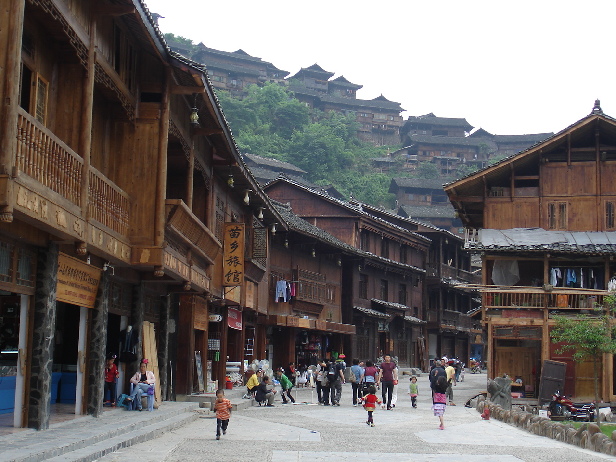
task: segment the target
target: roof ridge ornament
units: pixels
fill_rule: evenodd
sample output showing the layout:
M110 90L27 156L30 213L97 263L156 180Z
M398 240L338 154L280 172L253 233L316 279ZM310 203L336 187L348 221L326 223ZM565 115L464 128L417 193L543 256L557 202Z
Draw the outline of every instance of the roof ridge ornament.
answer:
M591 112L592 115L599 114L603 115L603 112L600 105L600 100L598 99L596 99L594 105L594 106Z

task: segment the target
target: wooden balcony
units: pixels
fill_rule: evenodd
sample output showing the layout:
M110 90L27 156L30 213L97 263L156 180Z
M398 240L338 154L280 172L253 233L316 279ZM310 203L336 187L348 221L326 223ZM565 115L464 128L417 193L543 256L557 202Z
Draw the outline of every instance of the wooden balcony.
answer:
M442 315L441 324L441 329L448 330L454 330L458 331L469 332L474 327L474 323L473 319L466 315L466 314L454 311L450 311L444 310Z
M80 205L83 173L83 159L39 122L29 114L22 109L18 107L18 119L16 163L17 169L77 205Z
M67 145L33 117L22 109L18 107L18 122L16 160L16 176L21 173L28 176L78 207L82 206L81 199L84 182L85 168L83 159ZM89 185L87 199L88 217L98 222L121 236L128 236L130 221L130 196L92 166L88 173ZM46 196L45 191L41 190L40 195Z
M426 266L427 277L434 277L449 278L472 284L477 284L481 283L481 276L465 270L456 268L456 267L442 263L441 265L431 263Z
M538 309L565 310L591 310L597 305L602 305L604 298L610 293L600 290L565 288L557 288L550 290L545 290L541 288L532 287L498 288L481 289L482 295L482 303L485 309L507 310L514 309Z
M195 249L212 265L215 259L222 248L221 244L211 231L197 218L183 201L178 199L167 199L166 204L167 228L171 230L194 249Z

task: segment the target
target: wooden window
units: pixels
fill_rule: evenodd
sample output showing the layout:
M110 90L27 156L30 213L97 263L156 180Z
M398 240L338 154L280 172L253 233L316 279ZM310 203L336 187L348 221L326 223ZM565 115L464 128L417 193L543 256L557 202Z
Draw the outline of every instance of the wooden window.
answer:
M381 257L389 259L389 241L388 239L383 237L381 243Z
M567 202L549 202L548 205L548 229L554 229L563 230L567 229Z
M615 229L615 216L616 202L612 201L605 201L605 229Z
M408 260L408 247L405 245L401 245L400 248L400 263L406 264Z
M135 90L136 86L136 69L137 55L129 40L128 34L116 24L114 24L114 51L112 59L112 65L120 78L131 92Z
M366 251L370 251L370 239L369 232L363 229L360 233L360 249Z
M224 232L225 210L225 203L223 199L219 196L216 197L215 226L215 235L217 239L222 243L224 239Z
M255 218L253 221L253 231L252 254L252 259L259 264L265 268L267 264L267 228L263 227Z
M365 274L360 274L359 277L359 298L366 299L368 298L368 276Z
M380 299L384 301L388 301L388 281L384 279L381 279L380 292Z
M398 304L399 303L403 305L406 305L407 301L407 288L406 284L399 284Z
M48 88L48 82L41 77L37 75L36 86L36 97L34 103L34 109L35 117L41 124L45 125L47 118L47 110Z

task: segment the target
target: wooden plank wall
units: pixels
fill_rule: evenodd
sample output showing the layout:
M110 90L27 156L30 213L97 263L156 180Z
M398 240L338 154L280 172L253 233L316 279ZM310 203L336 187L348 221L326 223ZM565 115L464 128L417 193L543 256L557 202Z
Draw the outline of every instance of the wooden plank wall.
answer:
M161 403L161 398L160 381L157 350L155 331L153 323L145 321L143 324L142 336L143 358L147 358L149 362L148 369L154 372L156 382L155 385L155 402L154 407L158 408Z

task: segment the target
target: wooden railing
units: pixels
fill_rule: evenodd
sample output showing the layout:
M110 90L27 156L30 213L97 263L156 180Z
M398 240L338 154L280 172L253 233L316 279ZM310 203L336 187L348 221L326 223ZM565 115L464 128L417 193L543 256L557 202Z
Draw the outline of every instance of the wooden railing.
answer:
M89 177L88 200L88 208L89 218L96 220L105 226L124 236L128 235L129 225L129 216L130 200L128 194L123 191L92 166L90 168Z
M18 107L18 119L16 165L19 170L41 183L75 204L79 206L80 202L83 169L83 160L70 148L35 119L22 109Z
M603 304L604 297L608 295L607 291L584 289L568 289L562 288L546 291L542 288L522 287L517 288L506 289L486 289L482 290L482 302L484 307L490 309L533 308L544 308L561 310L576 309L592 309L598 304Z
M80 206L84 171L83 159L48 129L22 109L18 107L18 119L16 165L17 169L76 205ZM128 235L130 207L130 198L127 194L94 167L90 167L88 194L88 216L114 231L124 236Z

